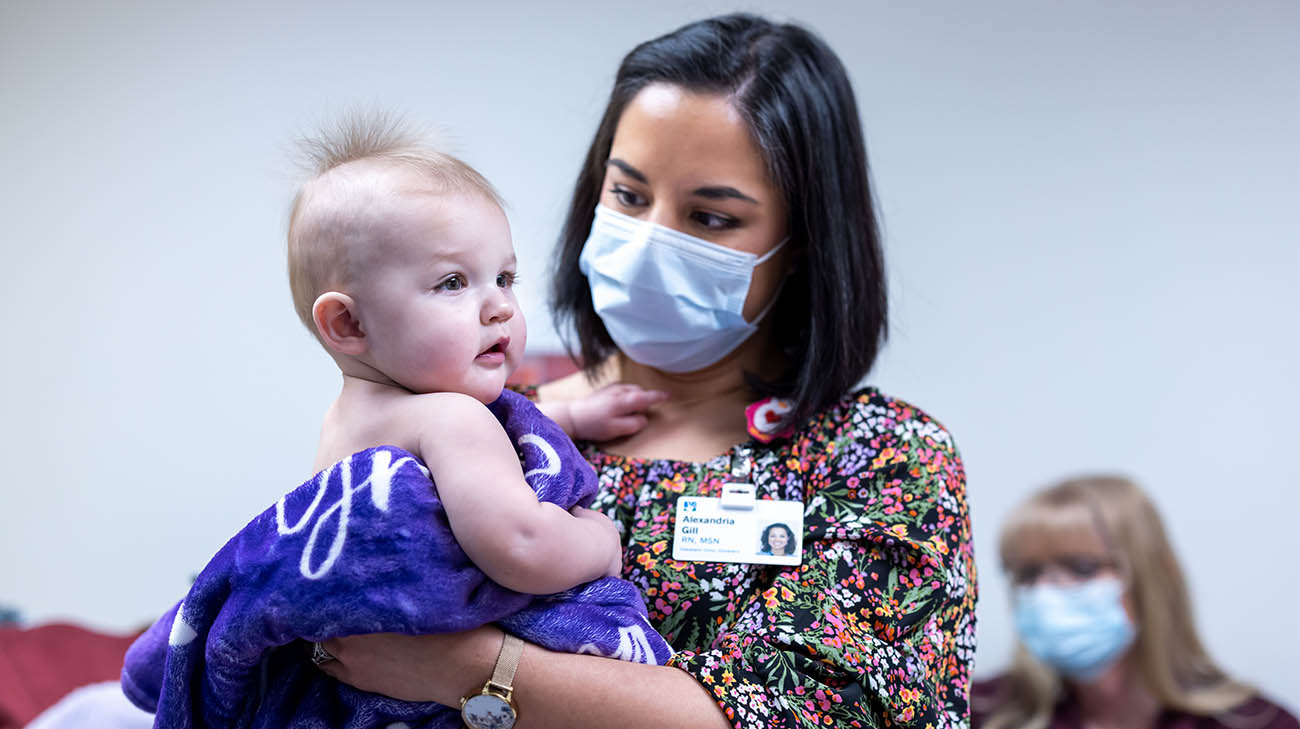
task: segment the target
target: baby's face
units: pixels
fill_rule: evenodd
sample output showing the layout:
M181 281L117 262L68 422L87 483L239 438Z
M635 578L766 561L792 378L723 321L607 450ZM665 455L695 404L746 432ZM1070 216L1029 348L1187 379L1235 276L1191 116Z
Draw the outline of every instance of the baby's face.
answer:
M385 212L380 244L357 293L358 317L370 347L364 359L397 383L414 392L461 392L488 404L497 398L520 360L526 343L526 327L513 290L516 262L508 223L500 207L482 195L409 191L396 194L390 211Z

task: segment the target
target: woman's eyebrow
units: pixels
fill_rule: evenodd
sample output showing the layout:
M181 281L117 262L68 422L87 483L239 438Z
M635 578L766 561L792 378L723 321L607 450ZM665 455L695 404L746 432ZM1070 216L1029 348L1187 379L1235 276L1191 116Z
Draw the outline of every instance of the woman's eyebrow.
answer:
M648 184L648 178L639 170L623 160L616 158L611 158L607 161L607 165L612 165L620 169L626 174L642 184Z
M735 188L728 186L708 186L695 189L691 195L713 200L730 198L737 199L751 203L758 204L757 200L741 192Z
M726 199L736 199L759 205L757 200L733 187L720 185L696 188L691 194L695 196L713 200ZM616 167L635 180L643 184L649 184L647 176L641 171L620 158L609 158L606 164Z

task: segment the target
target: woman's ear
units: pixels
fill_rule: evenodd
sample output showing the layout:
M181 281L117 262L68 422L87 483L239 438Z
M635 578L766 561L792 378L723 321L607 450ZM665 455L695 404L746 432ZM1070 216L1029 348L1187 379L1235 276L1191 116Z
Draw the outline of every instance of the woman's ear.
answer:
M356 304L350 296L336 291L322 293L315 301L312 308L312 316L318 333L327 347L337 353L356 356L365 353L369 345L356 313Z
M795 274L805 265L806 255L806 248L801 246L791 252L791 255L787 256L783 267L785 276L790 276Z

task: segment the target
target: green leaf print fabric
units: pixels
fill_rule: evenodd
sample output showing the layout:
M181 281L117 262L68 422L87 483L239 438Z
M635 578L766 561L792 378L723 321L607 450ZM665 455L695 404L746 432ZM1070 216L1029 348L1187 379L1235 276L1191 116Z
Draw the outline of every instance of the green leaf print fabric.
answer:
M800 427L788 438L765 444L753 439L706 463L637 459L604 453L587 443L582 449L600 476L600 492L592 507L609 515L621 528L626 543L624 576L643 590L652 623L680 652L672 664L692 674L711 692L734 727L967 727L969 676L975 645L975 577L963 466L951 437L940 424L909 404L863 388ZM734 472L747 472L760 498L801 500L805 505L802 564L797 567L675 561L671 557L675 500L682 495L717 496Z

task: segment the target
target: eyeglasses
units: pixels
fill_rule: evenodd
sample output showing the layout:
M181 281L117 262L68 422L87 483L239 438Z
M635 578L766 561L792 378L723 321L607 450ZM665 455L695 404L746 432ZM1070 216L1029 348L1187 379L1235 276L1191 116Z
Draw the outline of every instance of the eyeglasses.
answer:
M1072 583L1085 581L1116 570L1117 565L1114 560L1106 557L1093 555L1064 555L1050 560L1040 561L1030 561L1006 566L1006 572L1013 584L1020 586L1028 586L1044 580L1060 583Z

